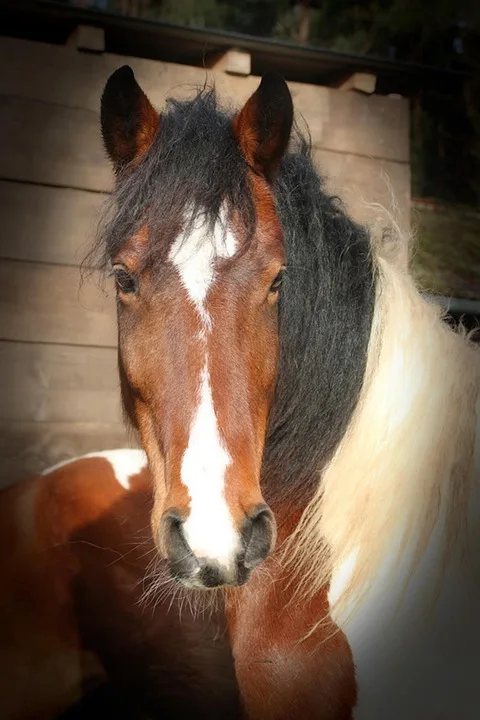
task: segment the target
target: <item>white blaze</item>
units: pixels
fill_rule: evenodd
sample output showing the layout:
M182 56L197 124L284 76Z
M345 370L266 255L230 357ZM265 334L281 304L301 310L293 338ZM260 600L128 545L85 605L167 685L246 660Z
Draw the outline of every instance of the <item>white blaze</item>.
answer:
M181 468L181 479L188 489L191 500L190 513L184 527L187 542L198 557L204 557L217 560L221 564L227 566L231 563L238 547L238 538L224 494L226 470L231 463L231 457L223 444L220 436L210 387L208 370L206 365L202 372L199 402L190 431L189 443L183 458Z
M197 556L215 560L223 566L230 566L239 547L239 538L225 496L225 478L227 469L232 460L222 440L213 403L208 364L208 335L212 330L212 321L206 304L208 292L215 280L215 264L217 259L230 257L235 253L237 246L236 239L227 227L226 216L222 211L219 221L211 233L202 218L197 218L188 232L183 232L172 245L169 258L178 271L182 284L200 316L202 327L200 334L204 356L199 384L198 402L190 430L188 445L181 463L181 480L188 490L190 498L190 513L184 525L185 536L192 550Z

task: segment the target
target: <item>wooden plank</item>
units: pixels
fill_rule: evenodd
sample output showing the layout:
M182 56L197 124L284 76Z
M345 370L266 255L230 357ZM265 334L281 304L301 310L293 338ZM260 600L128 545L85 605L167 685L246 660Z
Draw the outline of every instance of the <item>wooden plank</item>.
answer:
M0 341L0 421L85 422L108 424L121 424L122 420L116 350L112 348L103 348Z
M403 232L410 232L410 166L403 163L399 163L327 152L322 150L315 150L315 164L325 178L328 191L338 195L357 222L371 224L381 220L382 212L381 208L392 214Z
M259 84L259 78L253 76L243 77L203 69L104 53L98 56L74 51L68 48L4 37L0 39L0 93L35 100L89 110L98 115L101 94L107 78L116 69L127 62L134 70L138 80L155 105L162 109L167 95L179 97L190 96L206 82L215 84L221 99L237 106L244 102ZM409 105L407 99L365 95L358 93L345 93L335 89L292 82L290 86L297 110L309 124L314 144L324 149L355 153L409 163Z
M2 220L2 233L0 239L0 257L63 264L80 265L86 257L94 237L96 221L106 196L93 192L4 181L0 181L0 216Z
M1 96L0 101L0 130L2 137L2 152L0 156L0 178L102 191L110 191L112 183L112 175L101 141L97 114L89 110L75 109L17 97Z
M134 447L139 446L122 425L103 425L96 423L18 423L9 421L0 423L0 487L5 487L30 475L35 474L57 463L91 452L126 447Z
M79 270L73 267L48 265L2 260L0 264L0 339L36 342L48 342L78 345L94 345L106 347L115 347L117 342L114 293L111 281L105 281L105 293L100 289L98 276L92 276L81 281Z

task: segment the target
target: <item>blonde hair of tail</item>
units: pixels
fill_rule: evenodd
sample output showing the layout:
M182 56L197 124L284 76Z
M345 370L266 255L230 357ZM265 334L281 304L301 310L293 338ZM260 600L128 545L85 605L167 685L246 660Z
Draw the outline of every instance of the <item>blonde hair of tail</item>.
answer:
M409 270L411 238L400 231L392 216L383 210L393 230L376 241L372 239L372 254L377 272L377 292L364 381L358 404L345 435L333 458L319 478L318 489L285 547L285 559L297 584L296 600L311 598L330 583L333 574L341 568L346 568L341 590L330 608L330 614L354 614L370 584L391 552L411 553L410 576L421 560L441 511L446 513L440 571L442 575L455 548L469 553L467 513L472 492L479 484L480 459L475 460L475 446L480 406L480 350L461 328L456 332L444 322L440 307L427 302L416 288ZM378 216L379 206L371 206Z

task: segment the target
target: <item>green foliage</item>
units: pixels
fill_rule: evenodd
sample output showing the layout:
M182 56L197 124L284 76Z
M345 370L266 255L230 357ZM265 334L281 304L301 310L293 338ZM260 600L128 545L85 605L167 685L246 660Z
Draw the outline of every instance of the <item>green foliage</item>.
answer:
M480 300L479 280L480 276L480 215L464 207L442 203L429 206L418 204L413 206L412 223L416 230L417 240L412 261L412 270L416 281L423 290L450 296Z
M147 12L147 16L156 19L186 26L198 27L225 28L225 14L223 5L216 0L161 0L161 2L154 0Z
M153 0L146 15L159 20L190 26L219 28L231 31L262 36L270 36L279 16L289 8L289 0L244 0L244 2L235 2L231 0Z
M288 0L244 0L244 2L235 2L235 0L218 0L226 10L226 29L233 31L250 34L264 36L272 36L278 18L288 11L290 4Z

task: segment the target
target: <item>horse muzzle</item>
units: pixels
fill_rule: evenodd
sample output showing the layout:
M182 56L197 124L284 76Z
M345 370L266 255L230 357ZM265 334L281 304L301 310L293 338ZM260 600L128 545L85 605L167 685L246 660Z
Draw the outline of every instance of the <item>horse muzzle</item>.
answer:
M256 506L246 517L238 533L238 541L233 549L225 550L219 537L218 553L207 555L200 550L195 551L188 542L186 529L186 521L178 509L172 508L164 513L161 524L161 546L167 559L171 576L181 584L188 587L207 589L225 586L239 586L246 583L252 571L266 559L275 545L276 533L276 525L272 511L263 503Z

